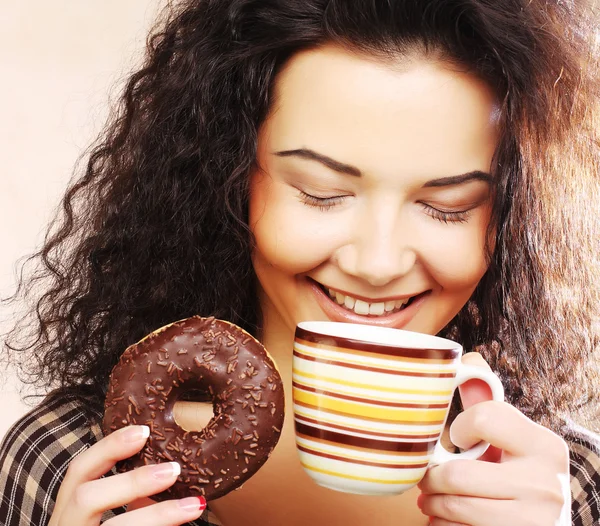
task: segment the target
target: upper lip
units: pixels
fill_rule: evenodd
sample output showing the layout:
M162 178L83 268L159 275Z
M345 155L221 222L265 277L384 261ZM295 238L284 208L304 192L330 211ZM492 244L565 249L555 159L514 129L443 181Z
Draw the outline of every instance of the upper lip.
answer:
M388 301L396 301L405 300L425 292L426 291L417 292L413 294L398 295L382 297L375 298L371 298L350 292L344 290L336 287L331 287L325 284L312 280L316 283L321 286L328 290L333 290L334 292L338 292L344 295L370 303L380 303Z

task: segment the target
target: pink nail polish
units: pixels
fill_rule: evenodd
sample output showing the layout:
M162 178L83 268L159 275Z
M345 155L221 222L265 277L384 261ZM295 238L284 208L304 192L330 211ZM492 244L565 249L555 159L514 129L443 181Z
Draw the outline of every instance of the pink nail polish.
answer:
M206 501L204 497L200 496L196 497L189 497L178 500L179 507L185 510L190 512L195 511L201 511L205 510L206 506Z
M129 443L138 442L149 437L150 431L149 427L145 425L137 425L126 428L123 432L122 437L123 441Z
M149 470L154 478L161 479L169 479L175 477L179 475L181 471L180 465L175 462L171 462L167 463L149 466Z

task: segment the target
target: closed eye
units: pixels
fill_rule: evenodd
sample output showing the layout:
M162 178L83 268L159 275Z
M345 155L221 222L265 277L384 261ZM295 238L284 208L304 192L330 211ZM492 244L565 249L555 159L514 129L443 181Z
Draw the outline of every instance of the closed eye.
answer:
M312 195L305 192L299 189L299 196L302 202L307 205L318 209L324 211L330 210L332 208L344 202L348 195L344 195L327 197L321 197Z
M420 203L424 208L426 213L435 219L446 224L451 223L462 223L467 222L471 213L473 209L464 210L460 211L451 211L441 210L424 203Z

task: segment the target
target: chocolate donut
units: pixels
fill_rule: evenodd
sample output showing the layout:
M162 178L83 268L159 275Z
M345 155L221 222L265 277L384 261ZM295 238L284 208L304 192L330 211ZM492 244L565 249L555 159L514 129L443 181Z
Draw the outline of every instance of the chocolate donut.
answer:
M254 474L266 461L279 439L284 419L284 395L281 377L273 361L265 349L256 339L234 324L213 318L195 316L162 327L126 349L111 374L105 405L103 430L106 435L126 425L143 424L150 426L150 435L144 447L139 453L117 464L118 471L125 471L148 464L175 461L181 464L181 474L170 489L152 497L156 500L201 495L210 500L218 498L238 487ZM189 390L203 391L213 400L214 416L202 431L186 431L174 421L173 406Z

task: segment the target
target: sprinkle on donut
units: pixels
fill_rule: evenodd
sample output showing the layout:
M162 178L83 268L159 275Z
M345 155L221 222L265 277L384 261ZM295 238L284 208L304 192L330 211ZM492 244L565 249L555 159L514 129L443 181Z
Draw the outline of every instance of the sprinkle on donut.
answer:
M105 405L103 430L106 435L126 425L143 424L150 427L150 435L143 449L136 455L118 464L118 471L125 471L144 465L172 461L180 462L182 470L175 484L153 498L157 500L202 495L208 500L219 498L244 483L265 463L279 440L284 418L284 395L281 377L270 355L256 339L236 325L222 320L195 316L162 327L126 349L120 360L111 373ZM214 416L203 430L187 432L174 421L173 410L176 401L186 392L193 389L207 393L213 401Z

